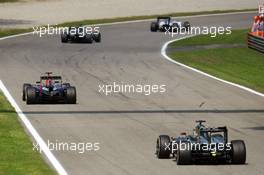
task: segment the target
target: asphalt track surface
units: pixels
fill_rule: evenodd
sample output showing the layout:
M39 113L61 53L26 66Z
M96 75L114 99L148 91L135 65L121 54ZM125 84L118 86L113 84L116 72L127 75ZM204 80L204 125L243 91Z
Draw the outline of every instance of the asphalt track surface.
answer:
M96 152L88 152L81 154L74 152L52 151L69 174L113 174L117 175L130 174L186 174L215 174L264 174L263 159L264 145L264 99L241 89L217 81L174 64L163 58L160 53L162 45L168 40L175 39L160 33L150 33L149 28L149 22L133 23L102 26L102 44L61 44L59 36L46 36L41 38L30 35L0 41L0 78L5 84L16 101L45 141L49 140L55 142L100 142L100 150ZM229 129L230 139L244 139L247 146L247 165L201 165L179 166L172 159L164 160L157 159L154 154L156 138L161 134L177 135L183 131L190 131L196 119L206 119L211 126L226 125ZM23 82L34 82L39 79L39 75L47 71L52 71L57 74L61 74L68 81L77 87L78 99L78 105L26 105L21 98L22 86ZM99 93L98 85L124 82L131 84L166 84L166 93L147 96L140 94L121 93L109 96ZM251 25L252 13L250 14L225 15L206 17L196 17L187 19L194 25L203 25L207 26L216 25L231 26L235 28L247 28Z

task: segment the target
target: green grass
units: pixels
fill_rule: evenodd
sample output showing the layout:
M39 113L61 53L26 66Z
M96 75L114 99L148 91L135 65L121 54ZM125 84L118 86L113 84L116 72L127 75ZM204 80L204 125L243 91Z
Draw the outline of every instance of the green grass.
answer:
M13 2L18 2L20 0L0 0L0 3Z
M31 29L0 29L0 38L3 37L17 34L24 33L32 31Z
M169 47L186 46L204 45L213 44L233 44L242 43L246 43L246 35L249 30L250 29L246 29L242 30L232 30L232 34L230 35L218 35L215 37L211 37L208 35L202 35L182 40L178 42L171 43Z
M56 174L44 161L40 154L33 150L32 143L18 120L17 114L4 97L2 93L0 93L0 175L23 175L27 174L40 175L49 175Z
M178 61L182 63L198 69L215 76L223 79L243 85L261 92L264 92L264 54L247 48L246 44L246 34L249 30L234 30L231 35L224 35L213 38L209 37L211 36L203 35L179 41L171 44L168 48L175 48L179 46L183 47L186 46L198 45L219 44L245 44L245 46L230 48L224 48L204 49L188 51L175 51L169 52L169 56Z
M16 2L20 0L0 0L0 3L12 2Z
M222 11L218 10L210 11L196 12L190 13L192 12L179 13L159 14L155 15L143 16L120 17L114 18L96 19L92 20L86 20L67 22L56 25L55 26L67 27L68 26L79 26L88 25L99 24L117 22L121 22L135 20L139 20L156 18L158 16L170 16L174 17L187 16L191 16L207 14L216 14L234 12L242 12L253 11L257 11L257 9L245 9L241 10L224 10ZM24 29L6 29L0 28L0 37L8 36L17 34L22 33L33 31L33 29L32 28Z

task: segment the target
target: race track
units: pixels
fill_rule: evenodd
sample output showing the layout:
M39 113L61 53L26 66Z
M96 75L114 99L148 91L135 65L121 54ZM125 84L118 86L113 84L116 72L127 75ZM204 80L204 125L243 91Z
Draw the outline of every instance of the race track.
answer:
M150 175L171 174L198 175L211 174L217 175L224 174L238 174L242 175L255 174L264 174L263 159L264 145L264 98L193 72L172 63L162 57L160 51L163 44L168 40L175 39L160 33L150 33L149 28L149 22L140 22L127 24L105 25L101 27L102 37L102 44L61 44L59 36L46 36L41 38L30 35L0 41L0 78L44 140L68 142L99 142L101 150L94 152L88 152L84 154L73 152L53 151L55 155L69 174L86 174L97 175L108 174L118 175L131 174ZM203 165L177 166L173 160L158 160L154 155L156 137L161 134L168 134L174 136L182 131L192 129L196 119L205 119L212 126L225 125L229 128L230 139L245 139L247 146L247 165ZM78 95L78 105L27 105L21 100L22 84L26 82L32 83L39 79L39 75L47 71L52 71L57 74L62 74L63 78L76 86ZM110 84L114 82L134 84L166 84L166 93L147 96L139 94L122 93L108 96L98 92L98 86L104 84ZM238 14L188 18L192 25L207 26L217 25L230 26L237 28L248 28L251 24L253 13Z

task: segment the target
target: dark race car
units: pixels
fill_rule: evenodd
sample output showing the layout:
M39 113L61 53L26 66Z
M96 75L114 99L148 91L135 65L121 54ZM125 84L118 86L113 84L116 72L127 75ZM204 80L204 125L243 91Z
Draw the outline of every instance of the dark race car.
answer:
M151 21L150 28L151 32L155 32L159 31L163 32L168 31L177 31L184 30L189 31L191 26L189 22L187 21L183 22L170 19L172 18L170 17L157 17L157 20L152 22Z
M98 31L91 31L91 28L88 29L87 27L69 27L68 30L64 31L62 31L61 36L61 41L62 43L73 42L90 43L94 42L93 41L97 42L101 42L101 33Z
M167 135L160 135L157 140L156 145L156 154L159 159L164 158L175 158L178 165L183 165L197 163L220 163L227 164L225 163L236 164L245 164L246 158L246 148L245 144L243 140L232 140L229 144L228 139L228 131L226 127L215 127L217 128L205 127L203 124L204 120L198 120L197 123L198 123L194 130L194 133L190 135L186 135L186 133L183 133L179 136L174 138Z
M68 83L63 83L62 80L61 76L51 76L52 72L47 72L46 75L40 77L40 81L35 84L29 84L27 83L23 84L23 91L22 100L24 101L28 104L51 103L61 103L76 104L76 88Z

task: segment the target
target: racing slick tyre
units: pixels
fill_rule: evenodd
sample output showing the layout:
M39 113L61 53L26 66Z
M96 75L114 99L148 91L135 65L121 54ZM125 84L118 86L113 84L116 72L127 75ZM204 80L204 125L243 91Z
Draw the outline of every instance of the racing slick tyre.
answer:
M85 37L85 42L90 43L94 42L93 41L93 39L92 34L86 34Z
M191 26L190 23L191 22L186 21L183 23L183 27L187 30L185 31L189 31Z
M71 104L76 104L76 88L74 87L68 87L66 91L66 103Z
M232 141L231 142L231 163L234 164L245 164L246 160L246 148L245 144L243 140L234 140Z
M160 135L157 140L156 147L156 154L159 159L162 159L169 158L171 153L170 144L171 144L170 139L171 138L167 135Z
M34 87L28 87L26 90L26 103L28 104L32 104L36 103L36 91Z
M24 84L23 85L23 89L22 96L22 100L25 101L26 99L26 92L27 88L31 86L31 85L26 83Z
M95 42L101 42L101 33L97 33L99 34L94 34L94 38Z
M155 22L151 22L150 28L151 32L157 32L158 28L158 24Z
M186 148L184 149L178 148L176 158L177 165L188 165L192 163L192 155L191 151L192 151L190 146L192 146L187 142L181 142L181 144L185 144L186 146Z
M64 43L68 42L68 38L67 34L62 33L61 36L61 42Z

